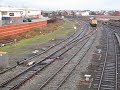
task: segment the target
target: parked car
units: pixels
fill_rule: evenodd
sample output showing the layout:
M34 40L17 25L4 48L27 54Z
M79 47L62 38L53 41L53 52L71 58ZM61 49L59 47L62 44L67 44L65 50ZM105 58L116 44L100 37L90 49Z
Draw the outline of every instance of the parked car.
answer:
M23 19L23 22L32 22L33 19L31 18L27 18Z

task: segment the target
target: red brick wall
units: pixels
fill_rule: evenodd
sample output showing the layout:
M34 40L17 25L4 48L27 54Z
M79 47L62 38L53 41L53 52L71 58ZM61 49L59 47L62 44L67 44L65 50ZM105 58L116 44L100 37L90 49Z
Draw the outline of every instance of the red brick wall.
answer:
M4 26L0 27L0 37L10 36L13 35L18 34L29 31L35 28L41 28L47 26L47 21L44 21L40 22L36 22L24 24L21 24L9 26Z

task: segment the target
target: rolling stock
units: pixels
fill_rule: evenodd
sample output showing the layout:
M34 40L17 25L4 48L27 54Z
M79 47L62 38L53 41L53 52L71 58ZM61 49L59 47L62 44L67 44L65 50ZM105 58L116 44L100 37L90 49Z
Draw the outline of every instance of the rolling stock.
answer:
M97 20L94 18L91 19L91 17L89 22L92 28L93 27L97 27Z

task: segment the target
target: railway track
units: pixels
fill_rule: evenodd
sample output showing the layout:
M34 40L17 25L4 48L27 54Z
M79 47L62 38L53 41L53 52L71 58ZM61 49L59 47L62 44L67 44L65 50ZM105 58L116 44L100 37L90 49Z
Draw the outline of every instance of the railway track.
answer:
M106 27L105 26L107 39L106 51L104 57L104 62L101 63L97 71L96 76L94 82L94 90L119 90L118 87L118 66L119 68L118 63L118 51L116 50L119 50L117 45L118 45L116 40L115 37L114 37L112 32Z
M0 86L0 87L3 87L6 86L7 84L9 84L7 88L9 88L9 86L13 86L10 90L13 90L18 87L24 83L29 79L39 72L39 69L41 70L41 69L44 69L45 67L44 68L41 68L41 66L39 67L39 64L43 61L49 57L46 57L44 60L41 61L40 62L32 66L32 67L31 67L16 76L2 83ZM17 79L16 81L20 81L18 80L20 78L20 80L23 80L21 82L19 82L19 84L15 85L14 87L13 85L10 85L10 82L13 81L15 84L14 79ZM26 74L27 72L31 70L31 71L34 71L30 74L30 73ZM35 70L35 68L38 69L38 70ZM24 75L28 76L27 78ZM22 79L21 79L21 76L22 76ZM28 78L28 77L30 77ZM23 79L24 79L24 80Z
M116 70L117 74L116 79L117 80L116 83L117 90L119 90L120 88L120 33L118 28L116 29L117 28L112 28L108 27L115 36L114 39L115 37L116 49L116 56L117 62L116 60L117 66L116 64L117 68L116 66L117 70L116 68L117 72Z
M117 81L116 84L117 90L120 90L120 38L117 38L117 36L115 36L117 40L116 42L117 46L116 44L116 49L117 55L116 53L117 65L117 70L116 68L117 72L116 70L117 74L117 79L116 77ZM116 34L115 33L115 35L116 35ZM120 37L120 36L119 35L119 37Z
M41 53L39 53L40 54L35 55L23 61L20 62L19 65L23 64L24 62L32 60L33 59L46 53L46 52L49 52L51 49L55 48L57 45L59 48L60 44L66 44L66 45L73 41L78 37L81 35L82 38L85 35L85 33L83 34L84 30L81 31L80 34L79 31L77 31L78 34L76 35L76 32L73 33L72 35L69 36L67 39L63 40L62 41L50 47L51 47ZM0 74L3 74L17 67L18 65L15 65L15 66L11 67L1 72L0 72ZM61 46L64 46L64 45L61 45ZM78 29L80 29L80 27ZM85 27L85 26L84 26ZM82 35L81 34L82 34ZM57 50L56 50L57 51Z
M113 31L113 32L118 34L119 36L120 34L120 27L118 27L114 25L110 26L112 25L106 25L107 27Z
M49 90L47 89L54 90L58 90L65 82L73 72L75 69L80 63L85 56L88 51L92 45L95 39L95 37L93 38L92 36L95 34L93 34L90 36L91 37L85 40L83 45L81 46L79 46L79 48L77 52L68 60L65 62L63 66L62 66L54 73L45 81L44 82L37 90L43 90L41 89L45 90ZM90 45L88 46L87 44L89 43ZM90 38L92 37L92 39Z
M66 52L66 51L65 50L65 52Z

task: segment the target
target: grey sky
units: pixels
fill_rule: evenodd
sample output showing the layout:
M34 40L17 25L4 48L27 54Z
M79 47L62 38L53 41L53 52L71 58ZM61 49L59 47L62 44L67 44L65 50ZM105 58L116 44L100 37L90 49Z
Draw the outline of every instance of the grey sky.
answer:
M0 4L5 5L9 5L17 7L24 7L37 8L47 10L52 10L63 9L80 10L88 9L93 10L104 10L102 9L109 10L120 10L119 3L120 5L120 0L1 0L0 3Z

